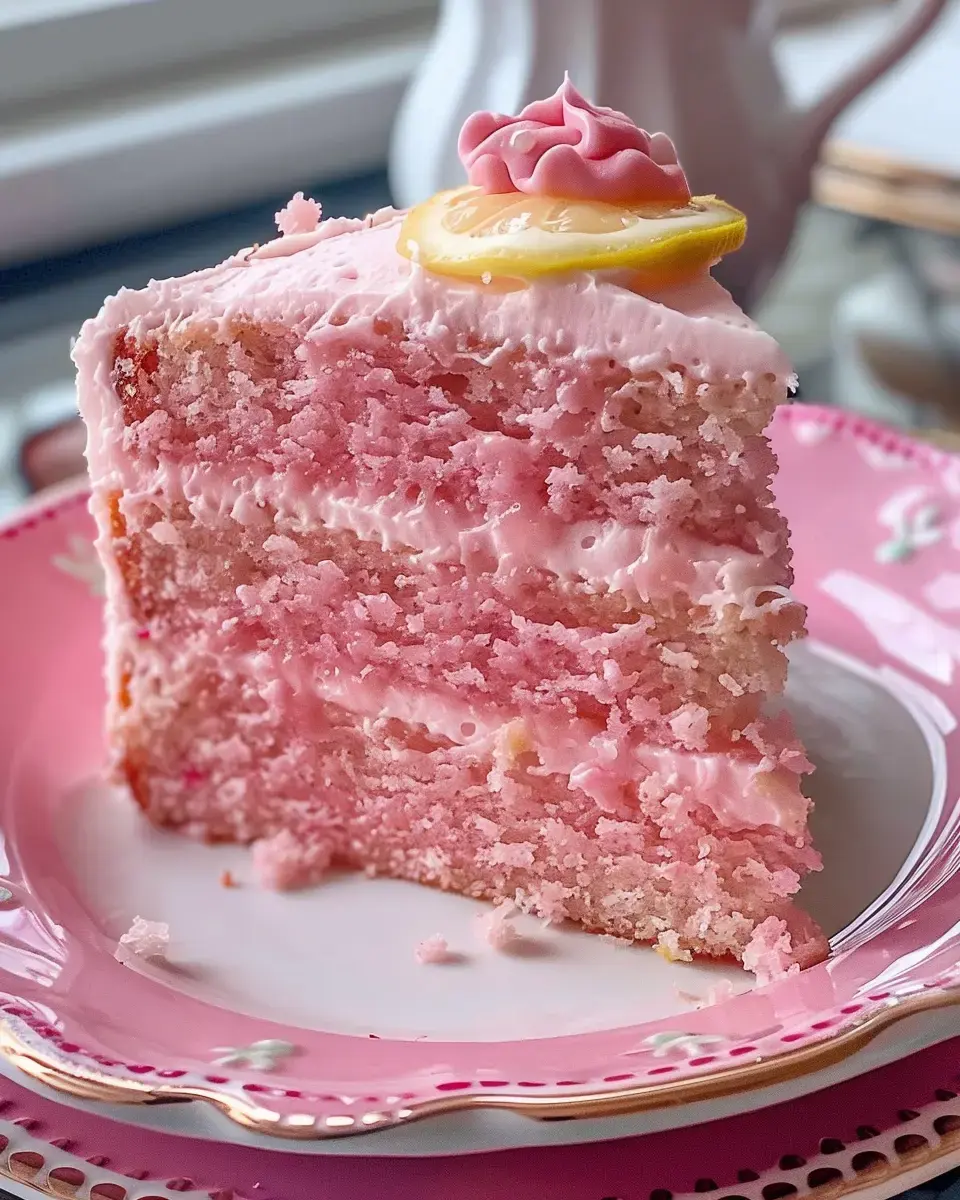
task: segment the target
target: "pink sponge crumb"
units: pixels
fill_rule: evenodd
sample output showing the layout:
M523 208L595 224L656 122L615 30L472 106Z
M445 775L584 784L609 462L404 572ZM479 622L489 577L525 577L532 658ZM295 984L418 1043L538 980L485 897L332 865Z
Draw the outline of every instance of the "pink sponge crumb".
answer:
M438 964L450 961L451 957L447 940L440 935L436 934L418 943L415 948L414 955L417 962L423 965L432 964Z
M734 998L737 994L733 985L729 980L724 980L719 983L710 987L708 990L703 1007L709 1007L723 1003Z
M728 980L724 980L708 988L707 994L703 996L677 989L678 998L685 1003L693 1005L698 1010L721 1004L733 999L737 993L732 983Z
M497 950L502 950L517 942L520 936L514 924L510 919L518 909L512 901L506 901L499 904L490 912L477 916L477 925L481 935L488 945Z
M129 955L146 960L161 961L165 960L170 940L169 924L150 921L136 916L129 930L120 939L114 956L121 962Z
M318 881L329 868L332 858L332 847L324 840L304 840L296 836L289 830L284 830L268 838L262 839L254 843L252 856L254 873L261 886L271 890L288 890L306 886Z
M742 961L744 969L755 974L758 986L764 986L788 975L798 973L801 968L794 961L793 945L786 921L772 916L758 925L744 950Z

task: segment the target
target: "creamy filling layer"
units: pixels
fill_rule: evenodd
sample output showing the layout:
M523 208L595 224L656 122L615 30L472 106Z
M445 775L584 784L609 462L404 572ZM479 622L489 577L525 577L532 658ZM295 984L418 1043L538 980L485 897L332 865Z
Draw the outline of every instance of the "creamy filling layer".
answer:
M719 610L728 605L740 606L746 619L796 603L783 582L783 569L777 562L737 547L711 544L681 530L621 525L613 520L569 522L546 510L526 511L519 505L478 523L467 513L433 502L406 502L400 497L351 492L345 486L322 495L308 490L297 480L269 475L239 480L223 468L195 467L177 468L161 465L158 489L171 500L184 499L200 522L213 525L228 516L245 526L266 526L276 517L289 519L300 533L321 524L336 531L348 531L387 550L410 549L419 563L460 562L468 571L506 574L526 568L545 569L562 581L580 581L597 591L616 591L634 603L664 600L681 593L695 603ZM157 487L124 497L124 507L155 502Z
M789 766L752 756L733 747L723 752L693 752L650 744L629 728L615 732L586 720L547 715L518 716L497 710L450 700L447 696L378 685L353 675L318 676L309 663L269 651L258 651L249 656L245 667L264 689L286 685L299 694L310 693L372 720L391 719L425 727L428 732L492 757L503 778L528 755L536 756L535 770L568 776L571 788L584 792L604 811L615 812L637 802L638 791L648 779L666 798L663 802L701 804L710 808L720 823L733 830L769 826L795 836L804 833L808 803L798 787L798 772L807 765L801 757Z

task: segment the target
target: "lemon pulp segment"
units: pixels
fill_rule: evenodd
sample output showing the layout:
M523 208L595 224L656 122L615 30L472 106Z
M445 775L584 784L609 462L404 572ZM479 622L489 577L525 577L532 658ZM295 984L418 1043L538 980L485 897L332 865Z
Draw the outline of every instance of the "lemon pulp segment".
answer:
M409 211L401 227L397 248L401 254L435 273L472 278L515 276L527 278L568 270L631 269L647 280L666 282L710 265L742 245L747 227L744 214L714 196L694 197L687 206L645 205L623 207L600 202L525 195L517 193L488 195L473 186L440 193Z

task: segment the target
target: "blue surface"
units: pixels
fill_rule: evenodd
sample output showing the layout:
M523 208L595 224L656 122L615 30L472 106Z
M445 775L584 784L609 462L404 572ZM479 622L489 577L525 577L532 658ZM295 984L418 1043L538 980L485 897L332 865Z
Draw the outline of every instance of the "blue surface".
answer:
M935 1197L939 1200L960 1200L960 1167L950 1172L933 1180L919 1188L915 1188L903 1194L902 1200L931 1200Z
M175 227L84 249L77 252L0 269L0 341L26 336L59 324L79 325L84 318L97 311L104 297L123 287L142 288L151 278L172 277L220 262L241 247L277 236L274 213L290 199L288 193L267 198L261 203ZM390 202L386 173L379 172L352 179L313 187L305 183L302 190L322 202L324 216L363 215Z

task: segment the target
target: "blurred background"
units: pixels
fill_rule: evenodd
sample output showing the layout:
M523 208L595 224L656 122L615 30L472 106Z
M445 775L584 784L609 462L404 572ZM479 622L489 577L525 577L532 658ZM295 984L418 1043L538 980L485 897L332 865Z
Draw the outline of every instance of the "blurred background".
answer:
M558 84L566 65L591 99L625 109L641 124L676 134L683 162L706 175L710 146L743 144L762 167L747 208L764 256L728 285L791 354L801 379L801 401L835 403L909 427L960 433L960 0L551 0L0 0L0 511L81 469L82 436L76 421L69 342L110 291L215 263L242 246L274 236L274 212L299 188L322 201L325 215L357 215L450 182L452 145L463 107L515 108ZM709 71L716 107L701 101L695 127L684 126L685 99ZM718 167L703 187L737 203L744 172L726 181ZM656 74L661 92L648 95L637 82ZM870 72L837 86L869 58ZM641 70L655 54L658 71Z

